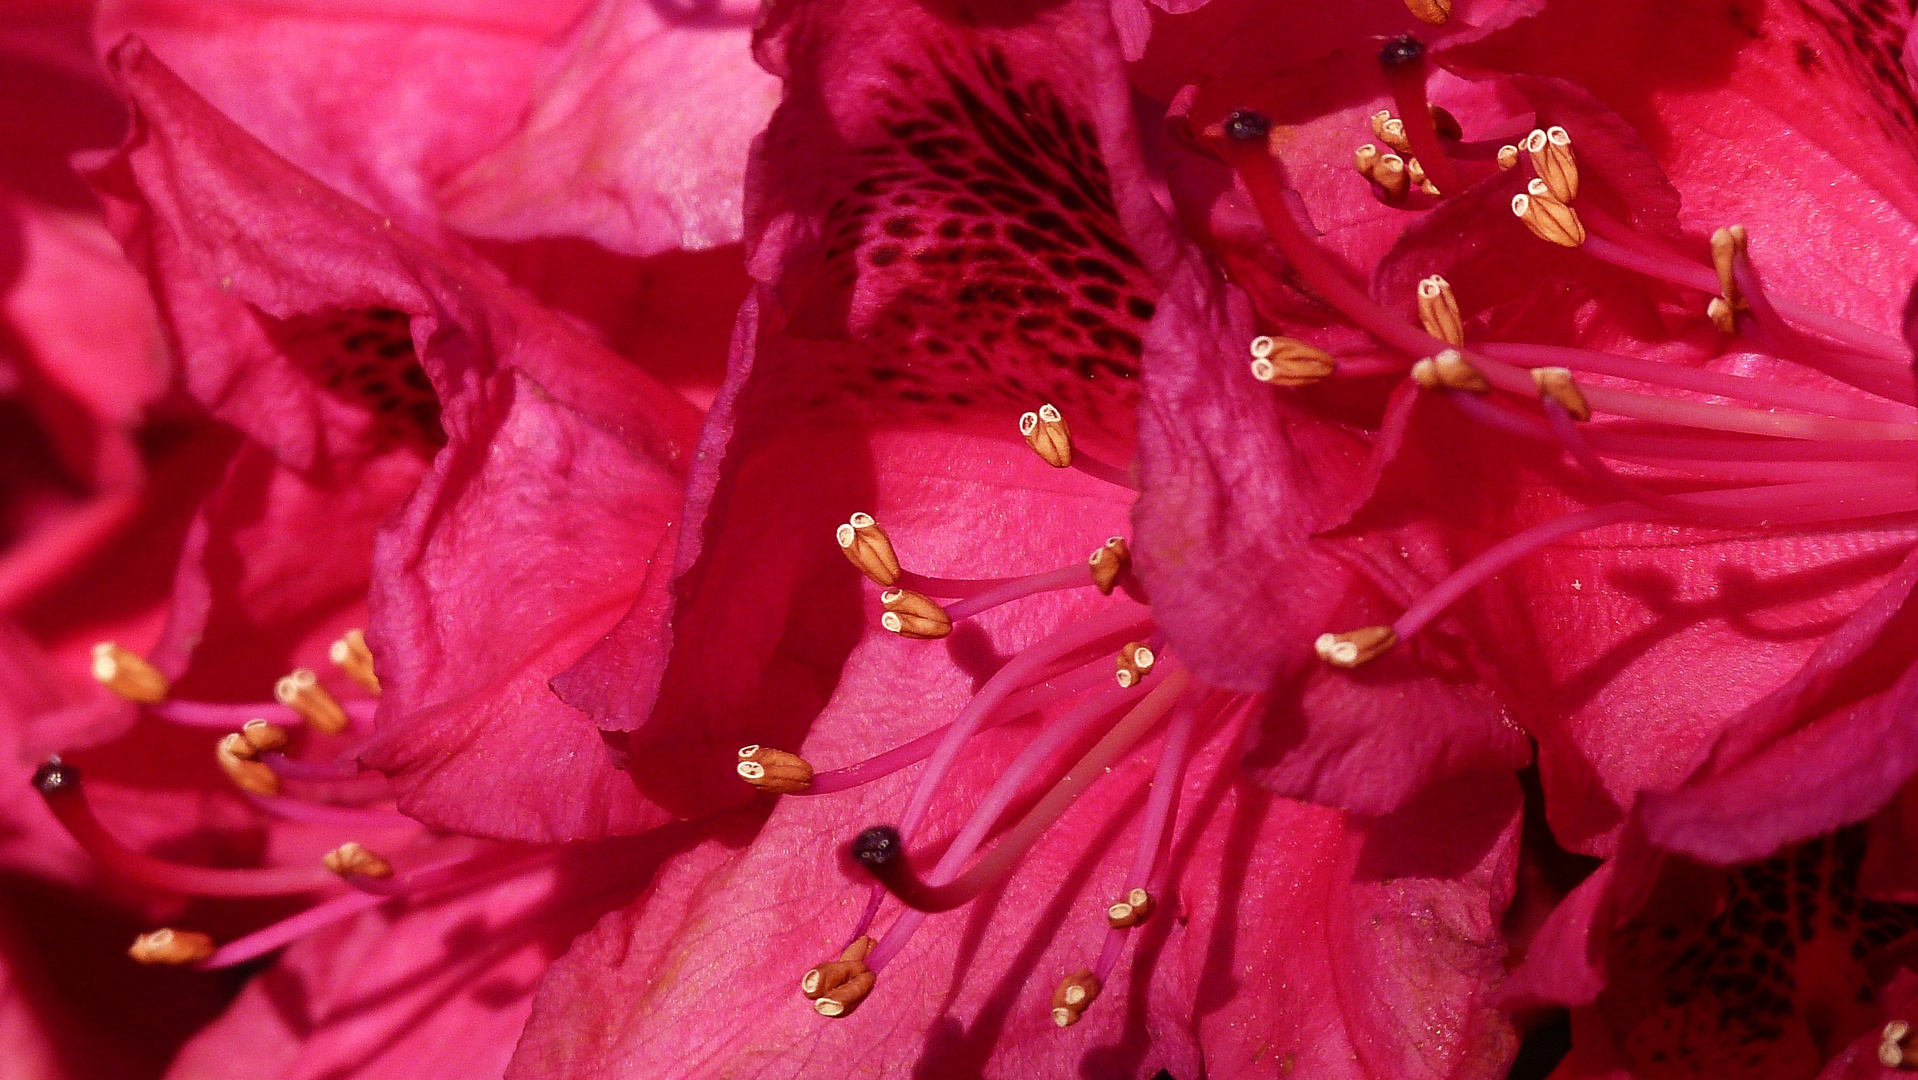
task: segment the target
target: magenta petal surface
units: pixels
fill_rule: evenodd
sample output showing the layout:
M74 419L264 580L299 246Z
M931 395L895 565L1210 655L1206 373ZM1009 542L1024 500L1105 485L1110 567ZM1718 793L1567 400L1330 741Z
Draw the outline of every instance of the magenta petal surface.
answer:
M512 372L479 397L461 438L440 457L414 499L385 532L373 561L377 590L368 634L385 684L381 729L361 759L393 776L401 809L417 818L471 834L548 841L634 832L664 819L634 788L619 757L584 716L555 697L546 682L610 628L646 580L649 558L661 548L681 499L676 474L610 429L557 402L528 377Z
M778 100L778 80L755 64L749 44L757 6L744 1L694 5L601 0L565 37L542 53L540 76L525 116L512 137L450 178L437 195L451 224L472 235L513 240L556 235L584 236L613 251L643 255L677 248L700 249L739 240L747 150Z

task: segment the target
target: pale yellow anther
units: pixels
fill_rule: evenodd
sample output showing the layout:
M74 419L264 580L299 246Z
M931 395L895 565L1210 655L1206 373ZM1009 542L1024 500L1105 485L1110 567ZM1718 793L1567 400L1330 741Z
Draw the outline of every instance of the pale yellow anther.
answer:
M1408 156L1404 158L1406 166L1408 181L1412 187L1422 188L1429 183L1425 169L1416 157Z
M1044 404L1036 411L1023 413L1019 422L1020 432L1028 444L1040 458L1056 468L1065 468L1071 465L1073 447L1069 428L1059 410L1051 404Z
M1540 367L1531 369L1532 378L1542 398L1557 402L1574 420L1585 421L1590 419L1591 408L1569 369L1558 367Z
M1381 154L1380 148L1376 144L1366 143L1358 147L1354 152L1354 165L1357 171L1367 179L1371 179Z
M1414 364L1411 374L1422 388L1460 390L1475 393L1484 393L1490 390L1490 382L1456 349L1444 349L1431 358L1423 359Z
M1881 1040L1877 1049L1877 1057L1882 1067L1904 1071L1918 1071L1918 1057L1914 1057L1910 1052L1912 1025L1905 1020L1895 1019L1886 1024L1881 1033Z
M1153 911L1153 898L1147 889L1135 887L1129 890L1125 896L1108 907L1107 918L1109 926L1122 929L1135 926L1147 920Z
M884 629L904 637L918 639L934 639L946 637L951 631L952 623L950 617L938 604L922 594L905 589L893 588L882 593L880 599L886 610L881 617L881 624Z
M169 689L168 679L142 657L108 640L93 645L90 669L93 677L109 690L124 699L142 704L156 704L166 699Z
M328 871L345 878L358 876L379 879L391 878L394 869L386 858L356 842L349 841L322 856L322 863Z
M1551 197L1563 203L1571 203L1578 193L1579 175L1569 133L1562 127L1554 126L1548 129L1534 129L1525 140L1524 146L1534 171Z
M1421 21L1430 25L1444 25L1450 18L1453 6L1453 0L1406 0L1406 6L1413 16Z
M262 719L254 719L248 721L243 725L239 734L255 754L281 750L287 745L290 737L286 729Z
M1736 313L1750 310L1733 274L1735 261L1746 256L1748 237L1746 229L1740 224L1716 229L1712 235L1710 244L1714 265L1721 287L1721 297L1708 306L1708 315L1721 332L1729 334L1736 331Z
M1567 204L1551 196L1543 181L1535 178L1528 186L1528 192L1513 195L1511 210L1536 237L1561 246L1578 247L1584 243L1586 232L1575 211Z
M1406 135L1404 124L1402 120L1395 117L1383 121L1379 126L1378 133L1380 140L1402 155L1409 154L1412 148L1409 140Z
M864 963L875 944L874 938L863 936L847 946L838 960L821 964L808 971L801 979L802 994L814 1003L815 1010L822 1016L837 1018L850 1014L870 992L877 978Z
M1426 332L1454 346L1463 346L1464 338L1460 309L1455 294L1446 279L1436 274L1419 281L1416 290L1416 299L1420 321Z
M1118 685L1123 688L1129 688L1138 684L1150 671L1156 662L1156 658L1152 650L1142 642L1131 642L1122 647L1116 659L1116 677Z
M1090 970L1082 970L1064 978L1055 991L1052 999L1051 1014L1055 1024L1062 1028L1071 1026L1079 1021L1085 1011L1097 998L1101 990L1101 984Z
M271 768L255 759L258 752L244 733L232 733L223 737L216 745L216 761L222 770L237 787L252 794L267 796L278 795L281 781Z
M1717 330L1728 335L1736 332L1736 309L1722 297L1715 296L1708 302L1706 314Z
M1379 110L1369 116L1368 120L1370 127L1375 137L1383 141L1385 123L1393 118L1390 110Z
M374 671L373 657L366 643L362 629L355 628L348 630L329 647L329 659L357 684L372 693L380 693L380 684Z
M1314 643L1316 653L1324 661L1340 668L1354 668L1375 658L1393 647L1397 641L1397 633L1389 626L1372 626L1345 633L1326 633L1319 636Z
M276 699L298 713L304 721L323 734L332 735L344 731L348 725L348 719L343 708L330 692L318 682L316 672L300 667L277 681L274 690Z
M884 587L893 586L901 576L902 570L889 537L870 514L860 512L852 514L848 522L839 526L836 531L836 540L849 561L872 581Z
M1088 559L1089 570L1096 588L1104 595L1111 595L1121 575L1129 568L1131 561L1128 542L1121 536L1113 536L1092 552Z
M1395 198L1402 196L1409 190L1409 179L1404 161L1400 156L1394 153L1381 155L1374 169L1372 179L1391 196Z
M776 794L803 792L811 787L814 774L813 766L797 754L755 744L739 749L736 771L739 776L761 790Z
M1277 347L1277 338L1265 335L1254 337L1249 344L1249 353L1252 358L1259 359L1270 357Z
M1501 171L1511 169L1517 165L1520 150L1514 145L1508 144L1503 146L1497 151L1496 158L1497 165Z
M214 941L209 935L200 932L163 928L139 935L128 950L128 956L141 964L180 965L195 963L212 956L216 950Z
M1299 340L1283 337L1258 339L1270 343L1262 356L1255 351L1251 366L1252 375L1260 381L1269 385L1291 387L1311 385L1333 374L1337 365L1331 354Z

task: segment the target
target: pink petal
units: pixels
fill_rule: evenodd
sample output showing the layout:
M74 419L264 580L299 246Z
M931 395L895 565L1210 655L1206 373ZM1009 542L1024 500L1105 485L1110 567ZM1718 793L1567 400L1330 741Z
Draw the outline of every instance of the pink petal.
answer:
M539 385L516 373L489 390L409 505L383 534L374 562L376 585L369 636L384 684L378 736L361 752L364 762L392 775L402 811L423 821L468 834L547 841L634 832L663 820L661 813L638 795L619 758L583 716L557 699L545 684L611 627L640 590L656 551L663 553L680 497L675 473L621 435L551 398ZM626 427L643 432L643 414Z
M545 4L443 0L427 4L366 0L282 3L248 0L211 7L186 0L119 0L104 5L95 30L104 50L136 33L187 82L242 128L331 187L424 235L433 235L439 220L435 191L442 182L513 134L531 99L544 42L565 29L585 7L585 0Z
M615 0L602 0L562 41L544 52L537 90L513 138L451 177L438 194L450 222L471 234L500 239L561 235L583 236L619 253L648 254L675 248L700 249L738 240L747 149L778 100L778 81L757 66L749 48L755 5L731 2L688 8Z

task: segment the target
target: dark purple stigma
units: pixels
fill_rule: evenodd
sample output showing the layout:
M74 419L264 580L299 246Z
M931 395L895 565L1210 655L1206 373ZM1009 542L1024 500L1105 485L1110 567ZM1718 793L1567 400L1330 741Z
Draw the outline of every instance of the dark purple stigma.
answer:
M1227 137L1236 142L1249 142L1265 139L1271 127L1270 118L1254 110L1239 108L1229 113L1224 122L1224 131Z
M1389 40L1381 49L1379 55L1380 63L1389 70L1415 62L1424 55L1426 47L1420 39L1409 33Z
M51 798L60 793L77 789L80 782L80 775L78 769L53 758L40 765L33 775L32 782L37 791L44 797Z
M851 852L862 865L875 872L903 855L903 840L898 829L890 825L878 825L864 829L852 843Z

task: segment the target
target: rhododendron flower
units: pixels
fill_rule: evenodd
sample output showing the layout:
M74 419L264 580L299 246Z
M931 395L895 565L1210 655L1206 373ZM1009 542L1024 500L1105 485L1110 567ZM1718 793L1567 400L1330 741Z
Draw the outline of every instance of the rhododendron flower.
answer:
M731 372L705 428L670 611L645 607L554 685L608 728L633 730L633 769L645 791L683 813L739 800L757 787L781 799L744 852L711 842L667 866L645 900L590 932L548 974L510 1075L722 1075L748 1068L785 1076L860 1069L940 1075L1280 1071L1338 1075L1498 1076L1511 1057L1512 1030L1487 1004L1499 974L1498 919L1508 897L1519 801L1512 779L1469 768L1372 820L1271 797L1236 767L1251 700L1205 687L1155 626L1157 596L1129 570L1138 357L1166 281L1192 272L1142 161L1117 46L1099 3L976 22L917 7L783 5L770 11L757 44L787 89L754 162L748 227L758 288L742 314ZM667 662L645 648L670 632Z

